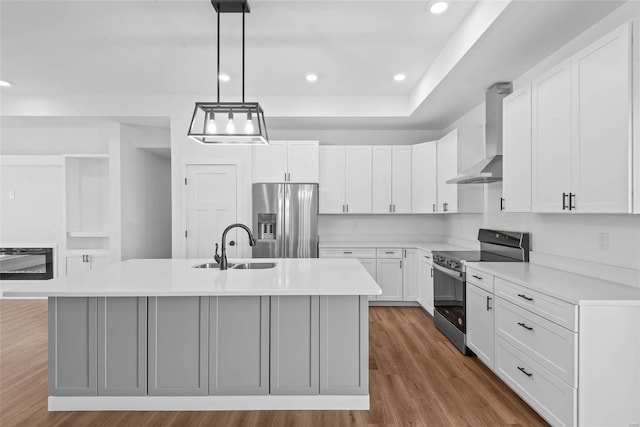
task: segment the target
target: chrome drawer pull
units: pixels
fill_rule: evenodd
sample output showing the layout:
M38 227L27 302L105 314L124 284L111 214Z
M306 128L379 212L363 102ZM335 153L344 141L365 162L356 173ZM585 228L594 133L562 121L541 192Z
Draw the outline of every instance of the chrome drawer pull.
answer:
M516 294L520 297L528 301L533 301L533 298L529 297L525 296L527 295L521 294Z
M479 276L476 275L472 275L472 277L477 279L479 280L483 280L483 278Z
M529 377L532 377L533 374L528 372L523 368L519 366L516 368L519 370L523 373Z
M518 322L518 326L519 325L524 328L530 331L534 329L533 328L528 326L524 323L520 322Z
M344 251L343 254L352 254L352 252L350 251Z
M386 251L385 254L393 254L396 252L390 251Z

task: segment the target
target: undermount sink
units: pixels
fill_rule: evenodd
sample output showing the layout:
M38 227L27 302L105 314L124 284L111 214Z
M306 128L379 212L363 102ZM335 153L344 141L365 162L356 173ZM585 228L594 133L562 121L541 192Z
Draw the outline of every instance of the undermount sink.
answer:
M220 268L220 265L217 263L209 262L211 263L206 263L193 266L192 268L202 268L209 269L213 268L218 269ZM228 264L229 268L230 267L234 264Z
M229 267L229 268L234 269L244 270L251 269L265 269L274 268L276 264L271 262L267 262L265 263L244 263L234 264L234 265Z

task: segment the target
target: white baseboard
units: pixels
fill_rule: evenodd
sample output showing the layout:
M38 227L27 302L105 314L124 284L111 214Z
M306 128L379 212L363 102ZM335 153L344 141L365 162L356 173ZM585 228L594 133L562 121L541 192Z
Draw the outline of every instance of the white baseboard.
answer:
M269 395L255 396L48 396L48 411L223 411L234 410L238 411L251 410L369 410L370 406L369 395L348 395L282 396Z

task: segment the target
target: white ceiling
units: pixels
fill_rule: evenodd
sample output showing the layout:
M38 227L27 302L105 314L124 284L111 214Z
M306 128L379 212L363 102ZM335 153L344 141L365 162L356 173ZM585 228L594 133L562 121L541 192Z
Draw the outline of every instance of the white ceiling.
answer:
M421 95L414 112L410 101L421 81L432 72L452 38L469 30L469 17L486 1L453 1L445 14L436 17L428 11L431 1L298 0L294 1L250 0L252 11L246 18L246 80L247 100L278 99L277 117L268 117L269 125L278 128L407 128L440 129L482 101L485 89L495 81L512 80L623 3L618 1L512 1L447 74L438 80L431 91ZM111 94L138 95L192 95L196 101L215 98L216 16L208 0L66 1L1 0L0 5L0 78L14 82L11 96ZM237 97L240 92L240 15L222 14L222 71L231 75L232 81L222 84L222 97ZM345 98L379 104L378 113L359 117L341 111ZM306 72L316 72L321 78L313 85L303 79ZM392 76L400 71L409 75L403 83L394 83ZM322 115L311 107L320 97L323 101ZM394 99L393 106L385 113L388 99Z

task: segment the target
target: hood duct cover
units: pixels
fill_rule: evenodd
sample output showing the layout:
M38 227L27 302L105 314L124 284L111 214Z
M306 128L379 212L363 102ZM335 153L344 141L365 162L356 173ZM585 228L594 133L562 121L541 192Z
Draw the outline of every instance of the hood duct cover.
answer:
M503 117L503 109L502 102L505 97L512 93L512 83L496 83L487 90L486 97L485 152L486 158L461 172L463 173L445 182L449 184L464 184L487 183L502 181L502 153L503 137L502 133Z

